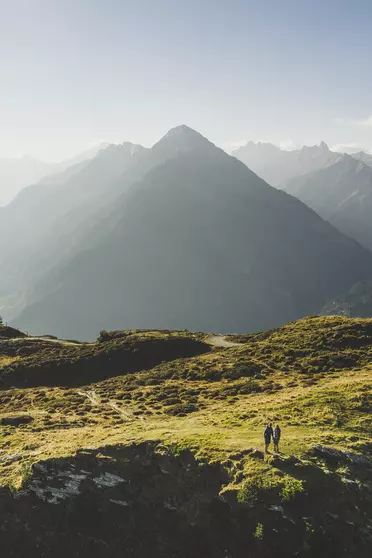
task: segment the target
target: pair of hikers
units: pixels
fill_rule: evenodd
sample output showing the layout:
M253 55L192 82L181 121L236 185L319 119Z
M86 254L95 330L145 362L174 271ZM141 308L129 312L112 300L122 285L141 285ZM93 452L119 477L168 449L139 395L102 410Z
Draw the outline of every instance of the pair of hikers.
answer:
M273 439L274 447L274 452L279 452L279 445L281 434L281 430L278 424L277 423L275 427L273 430L272 424L268 423L265 428L264 433L265 451L266 455L268 452L268 448L271 442L271 438Z

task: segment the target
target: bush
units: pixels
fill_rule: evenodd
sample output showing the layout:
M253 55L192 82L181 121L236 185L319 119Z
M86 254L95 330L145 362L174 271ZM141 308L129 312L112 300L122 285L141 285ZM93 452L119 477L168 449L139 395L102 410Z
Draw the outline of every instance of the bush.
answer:
M262 540L263 538L264 533L263 530L263 525L262 523L258 523L254 533L254 537L259 540Z
M194 412L197 410L197 406L195 404L191 403L180 403L173 406L167 408L166 411L167 413L175 416L179 415L183 415Z
M280 485L280 481L267 475L263 477L252 477L247 479L238 493L237 499L240 504L245 504L252 506L259 503L263 503L270 500L274 494L278 495L278 488Z
M101 330L98 338L98 342L104 342L109 340L112 339L112 335L108 331L104 330Z
M241 489L238 491L237 499L240 504L247 504L251 506L257 503L259 498L260 486L259 479L249 478L245 482Z
M284 485L281 491L281 497L283 501L289 501L295 498L299 493L304 492L303 481L287 476L284 479Z

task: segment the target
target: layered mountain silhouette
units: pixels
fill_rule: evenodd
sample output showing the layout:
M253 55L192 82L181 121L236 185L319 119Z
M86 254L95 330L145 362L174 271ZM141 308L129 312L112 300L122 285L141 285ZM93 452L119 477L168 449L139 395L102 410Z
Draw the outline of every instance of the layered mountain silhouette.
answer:
M335 226L342 232L359 242L367 248L372 249L372 168L363 162L345 154L340 156L334 164L312 173L294 178L286 187L287 192L297 197L313 209L323 218L327 220Z
M38 181L49 172L49 166L45 163L29 157L20 157L22 158L10 159L0 159L0 182L1 186L0 193L0 206L6 205L22 188Z
M101 144L93 147L87 150L73 158L56 163L48 163L29 157L24 157L9 159L0 159L0 206L4 206L11 202L14 197L24 188L42 181L48 183L54 180L54 175L58 175L71 168L76 165L85 163L95 157L97 153L105 144Z
M372 154L370 153L366 153L362 151L360 151L351 155L355 159L359 160L372 167Z
M270 184L278 188L284 188L289 180L299 175L302 175L323 168L336 161L339 155L330 150L326 143L322 142L316 146L305 146L298 150L287 151L281 149L270 143L254 142L249 142L244 146L233 151L232 155L236 157L244 163L252 170Z
M53 256L54 265L40 261L38 279L26 297L26 306L13 323L35 333L51 333L85 339L94 338L101 328L162 328L202 330L219 332L263 330L317 311L330 299L351 288L356 282L372 276L372 255L352 240L346 237L297 199L270 186L234 157L229 156L198 133L184 125L172 130L150 150L139 149L115 176L83 170L83 176L75 175L62 191L75 192L78 203L74 205L75 196L62 197L65 208L48 222L48 235L61 241L60 222L64 223L64 258ZM42 195L30 212L40 218L40 207L45 201ZM13 219L18 215L14 205ZM39 232L32 238L42 238Z
M7 206L0 209L0 235L4 241L0 247L0 253L2 272L0 276L0 295L17 292L22 294L21 299L24 300L24 291L30 291L36 281L63 259L70 256L79 245L79 239L84 236L81 230L97 219L97 213L100 208L102 215L105 206L115 199L115 182L125 170L132 168L134 159L140 156L144 148L128 143L121 145L111 145L103 149L91 160L77 163L62 172L25 189Z

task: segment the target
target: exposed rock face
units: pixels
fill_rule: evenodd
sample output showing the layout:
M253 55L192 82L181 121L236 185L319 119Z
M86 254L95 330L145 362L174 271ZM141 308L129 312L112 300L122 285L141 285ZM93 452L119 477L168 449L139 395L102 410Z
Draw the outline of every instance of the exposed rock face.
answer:
M156 441L136 445L81 449L74 458L54 459L35 464L30 478L20 492L12 493L3 489L0 493L0 544L5 556L24 558L34 556L109 558L117 557L166 558L170 557L189 558L201 557L228 558L309 556L325 557L336 556L367 558L371 535L365 522L362 527L358 523L366 514L357 483L345 483L345 494L352 504L351 512L345 512L344 501L333 501L332 480L324 507L321 483L317 493L316 483L295 502L259 501L253 506L240 503L233 486L228 487L228 474L221 464L211 464L196 460L190 451L173 452ZM275 465L280 469L296 468L306 471L310 466L299 460L283 459L278 455ZM257 525L263 525L263 537L255 535ZM245 457L233 454L226 463ZM322 471L314 472L315 476L321 481Z
M350 466L365 466L369 468L372 474L372 461L360 455L353 452L347 451L338 450L334 448L319 445L315 445L313 449L313 453L318 456L326 462L334 465L343 464L347 464Z
M155 443L129 447L113 447L100 450L83 450L73 459L53 460L36 464L31 478L22 491L15 496L4 491L0 495L0 512L2 519L0 542L6 556L56 556L65 558L69 556L111 557L116 556L201 556L208 555L223 556L220 534L220 522L229 524L228 505L217 498L222 485L228 478L221 466L204 465L197 462L189 451L185 451L176 457L165 448Z

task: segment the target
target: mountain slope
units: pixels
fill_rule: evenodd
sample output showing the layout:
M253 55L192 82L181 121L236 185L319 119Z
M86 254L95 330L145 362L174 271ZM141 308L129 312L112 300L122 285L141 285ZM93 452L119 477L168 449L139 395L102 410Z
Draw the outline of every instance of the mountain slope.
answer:
M0 206L4 206L12 201L21 190L33 184L40 183L50 184L54 182L56 175L62 174L70 168L80 165L84 166L84 164L95 157L97 153L106 144L102 144L91 148L70 159L55 163L48 163L27 157L12 159L0 159Z
M98 211L103 215L105 205L111 203L116 198L115 183L125 170L132 168L145 149L128 143L121 145L111 145L101 151L89 162L77 163L61 173L50 178L50 183L42 182L24 189L10 205L0 209L0 234L6 241L0 245L1 274L0 279L0 295L17 293L21 301L32 288L36 280L72 252L79 236L78 228L94 217Z
M0 478L1 546L6 557L52 556L82 558L127 556L146 558L272 558L296 556L370 558L372 507L371 477L372 457L372 402L371 398L372 320L310 317L266 333L234 337L235 345L229 348L210 346L210 335L175 331L130 331L104 332L95 344L67 344L57 340L29 338L13 339L0 329ZM280 422L281 430L280 453L263 454L263 429L268 420Z
M99 329L120 327L143 328L153 327L217 331L252 331L266 329L318 310L328 300L348 288L357 281L372 275L372 255L344 236L296 199L272 188L234 158L227 155L200 135L184 126L172 131L151 150L150 157L160 154L162 163L151 170L116 202L112 213L98 224L95 243L45 278L37 297L13 323L36 333L48 331L62 336L69 335L78 338L93 338Z
M14 198L21 189L40 180L44 176L50 172L50 166L46 163L27 157L23 157L16 159L0 159L0 206L6 205L8 203Z
M9 320L20 311L26 300L30 301L38 297L38 287L43 290L44 282L38 283L48 271L53 269L65 259L71 258L76 252L101 242L101 238L107 232L100 224L110 212L120 194L145 175L150 170L188 148L184 132L180 144L173 131L150 150L128 143L106 146L90 161L77 162L70 167L26 189L7 207L0 209L0 234L8 239L0 247L0 304L3 300L3 312ZM113 222L106 220L106 225L111 228ZM186 127L178 127L185 132Z
M322 315L338 315L350 317L372 317L372 280L368 281L363 281L356 284L345 294L335 298L326 304L322 310Z
M249 142L245 145L232 152L232 156L236 157L244 163L252 170L270 184L278 188L283 188L288 181L296 176L301 175L317 170L326 166L338 158L339 154L332 152L324 142L317 146L304 146L303 149L290 151L283 150L269 143L261 143Z
M357 160L361 161L368 165L372 167L372 154L370 153L366 153L362 151L360 151L351 155L351 156Z
M286 191L295 196L312 208L323 218L327 220L348 236L355 239L367 248L372 249L372 168L346 154L339 157L336 163L318 171L292 180L287 186Z

